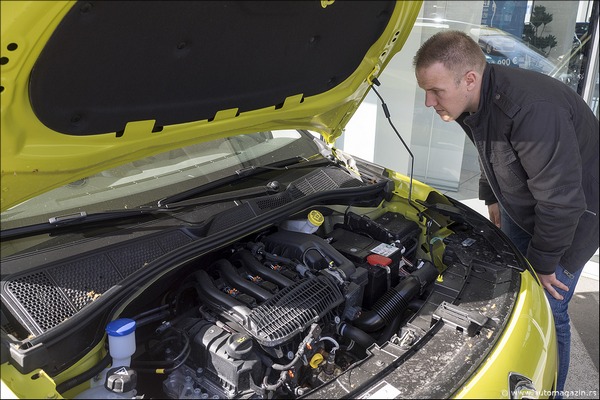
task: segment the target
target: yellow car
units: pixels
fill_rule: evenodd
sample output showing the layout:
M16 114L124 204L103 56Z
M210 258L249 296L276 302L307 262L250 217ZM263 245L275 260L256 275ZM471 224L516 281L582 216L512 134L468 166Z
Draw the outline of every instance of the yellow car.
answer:
M94 1L1 1L1 246L1 362L2 398L513 398L550 396L556 376L556 349L554 327L548 303L531 266L494 225L471 209L414 179L342 152L333 145L383 70L405 42L422 5L417 1L180 2Z

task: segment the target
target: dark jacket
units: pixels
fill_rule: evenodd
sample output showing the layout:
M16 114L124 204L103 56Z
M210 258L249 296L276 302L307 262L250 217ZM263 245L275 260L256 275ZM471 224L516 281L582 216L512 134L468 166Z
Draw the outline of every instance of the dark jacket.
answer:
M574 272L584 266L599 246L598 210L599 206L599 123L589 107L577 93L556 79L531 71L489 64L484 71L479 109L473 115L463 114L457 121L476 145L482 169L479 197L488 204L498 202L521 228L532 235L526 256L536 271L542 274L552 274L559 263L569 271Z

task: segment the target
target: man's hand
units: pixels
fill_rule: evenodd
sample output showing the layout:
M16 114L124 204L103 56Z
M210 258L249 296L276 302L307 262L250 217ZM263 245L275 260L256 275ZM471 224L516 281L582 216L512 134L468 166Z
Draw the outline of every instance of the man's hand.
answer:
M500 211L498 203L494 203L489 205L488 206L489 219L499 228L501 227L501 224Z
M565 291L569 291L568 287L556 278L555 273L549 274L551 275L546 275L538 274L538 277L542 285L548 292L551 296L558 300L563 300L563 296L556 291L554 287L561 289Z

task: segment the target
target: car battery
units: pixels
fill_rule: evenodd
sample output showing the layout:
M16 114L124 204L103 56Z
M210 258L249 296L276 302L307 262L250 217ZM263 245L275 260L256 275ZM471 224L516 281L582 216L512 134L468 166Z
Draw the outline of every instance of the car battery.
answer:
M402 242L403 244L410 239L418 236L422 232L419 226L416 222L406 219L402 214L391 212L387 212L373 221L383 228L395 240Z
M403 254L409 261L413 257L418 245L418 238L421 233L421 229L417 223L407 219L402 214L391 212L387 212L375 220L350 212L346 214L345 225L354 232L364 234L383 243L395 243L397 247L403 246L407 251Z
M337 228L330 235L332 240L330 244L343 255L358 266L364 267L368 272L368 279L365 287L363 299L363 305L368 308L382 295L391 287L397 285L400 279L399 273L402 256L402 249L389 244L383 243L367 236L355 233L345 229Z

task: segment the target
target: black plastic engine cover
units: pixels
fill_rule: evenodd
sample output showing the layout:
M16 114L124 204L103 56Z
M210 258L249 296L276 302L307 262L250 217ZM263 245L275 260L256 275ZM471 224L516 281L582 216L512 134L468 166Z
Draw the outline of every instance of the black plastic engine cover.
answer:
M261 240L265 245L266 250L271 253L290 259L299 261L311 269L316 270L321 270L329 267L329 261L333 261L335 267L341 269L347 277L353 276L356 269L353 263L345 257L337 250L323 239L315 235L303 233L286 231L280 231L265 237Z
M251 381L258 382L263 373L263 366L255 352L251 350L244 352L243 356L234 358L230 356L234 354L231 350L232 335L215 325L207 321L201 320L190 331L196 332L192 344L191 359L199 366L205 369L216 381L223 380L236 392L240 392L251 390ZM244 336L244 341L253 341L252 337Z

